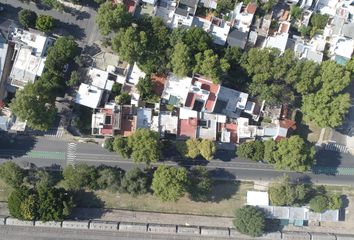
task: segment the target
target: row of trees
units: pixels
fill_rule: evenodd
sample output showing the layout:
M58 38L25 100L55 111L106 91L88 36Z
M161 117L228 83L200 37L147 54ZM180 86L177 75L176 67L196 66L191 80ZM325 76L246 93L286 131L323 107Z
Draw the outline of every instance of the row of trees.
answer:
M238 156L256 161L265 161L269 163L274 165L276 168L302 172L308 171L312 165L314 160L315 150L299 136L296 135L286 139L282 139L279 143L272 140L262 141L257 141L247 142L240 144L237 148L237 154Z
M137 164L142 162L147 164L156 163L160 159L162 148L161 149L162 144L159 138L159 133L146 129L138 129L131 135L127 137L116 136L114 139L112 138L107 139L105 143L105 148L111 151L115 151L120 155L125 158L132 158ZM207 160L211 160L216 150L215 143L209 140L203 139L204 140L196 139L189 139L186 141L180 141L176 143L176 147L179 152L185 157L194 159L201 156Z
M35 28L39 30L44 32L48 32L52 30L54 26L55 21L53 17L46 15L41 15L37 16L37 14L33 11L25 9L22 9L18 14L19 21L24 28L26 29L31 28Z
M62 220L69 215L73 206L73 200L71 192L67 192L64 188L53 187L55 182L48 173L44 171L32 172L25 172L13 162L6 162L0 166L0 177L4 182L13 188L13 190L8 198L8 206L10 214L14 217L25 220L59 221Z
M77 52L77 43L70 37L60 37L55 42L53 46L48 49L48 51L45 63L45 69L40 78L33 83L29 83L21 90L16 91L16 96L9 105L16 116L23 120L27 120L28 125L32 128L38 130L46 130L49 128L53 121L57 112L55 105L55 98L58 93L65 88L65 83L63 79L63 73L64 65L66 64L74 58Z
M135 196L151 192L163 201L176 201L188 193L191 199L198 201L202 201L206 200L211 186L211 181L207 169L203 167L199 166L188 171L184 168L180 167L169 167L165 165L160 165L156 170L152 169L141 170L137 167L126 172L119 168L103 166L98 167L88 166L85 164L79 164L74 167L69 166L64 169L63 174L64 179L63 184L68 189L77 191L84 188L93 190L106 189L114 192L118 191L128 193Z
M315 189L311 184L292 183L288 177L285 177L281 182L274 184L269 188L269 192L270 198L272 205L279 206L303 206L309 204L311 210L321 213L329 209L338 209L341 207L342 203L341 197L339 195L327 192L324 186L317 186Z
M199 140L201 139L189 139L185 141L180 141L176 143L177 150L185 157L188 158L194 159L200 156L207 160L211 160L216 151L216 147L214 142L210 140L205 139Z

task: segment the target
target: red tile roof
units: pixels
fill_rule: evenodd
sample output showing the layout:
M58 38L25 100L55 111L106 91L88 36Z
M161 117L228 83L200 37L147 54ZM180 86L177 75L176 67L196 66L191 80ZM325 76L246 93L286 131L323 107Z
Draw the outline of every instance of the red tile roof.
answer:
M237 143L237 138L238 140L237 133L237 124L233 123L227 123L226 122L225 127L230 133L230 139L231 143Z
M211 112L215 109L214 108L216 102L218 91L219 93L220 85L218 84L214 84L210 81L202 78L203 77L198 76L196 77L194 77L192 81L192 84L196 82L200 82L202 84L201 87L201 88L210 92L209 95L207 102L206 100L205 109L210 112Z
M181 137L195 138L196 137L197 123L197 119L195 118L192 118L188 119L182 119L178 120L178 136Z
M250 14L255 14L257 7L258 6L254 3L249 3L246 7L245 12L249 13Z
M153 74L152 73L151 80L153 83L153 90L156 95L161 96L163 92L165 83L166 83L167 77L163 75Z
M129 136L134 132L136 127L135 124L135 120L130 113L131 113L131 107L124 107L123 105L122 109L121 124L121 128L118 133L120 135L125 136Z
M193 107L195 100L195 94L191 92L189 92L186 100L185 106L188 107Z

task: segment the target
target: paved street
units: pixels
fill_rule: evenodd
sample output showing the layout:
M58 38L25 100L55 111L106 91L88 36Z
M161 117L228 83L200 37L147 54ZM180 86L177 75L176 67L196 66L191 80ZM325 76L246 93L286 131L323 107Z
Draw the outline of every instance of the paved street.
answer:
M65 12L61 13L55 10L50 10L40 9L32 2L29 4L22 3L17 0L0 0L4 9L1 13L0 22L0 29L6 32L12 21L7 19L15 20L17 23L18 19L17 13L22 9L29 9L36 12L38 14L42 14L49 15L53 17L57 20L56 26L54 32L55 34L64 35L72 35L77 40L78 40L81 46L87 45L91 45L98 40L101 39L99 32L95 23L96 14L97 14L96 10L90 7L85 6L80 8L79 10L72 9L70 13Z
M102 164L116 166L126 169L130 169L137 165L130 160L123 159L116 154L107 151L97 144L91 143L84 143L70 142L56 138L41 137L35 138L27 136L17 136L11 138L7 136L0 138L0 162L10 159L24 166L28 163L32 163L38 167L50 167L55 168L60 167L64 167L69 164L75 164L80 162L84 162L91 165L98 165ZM229 152L225 151L217 154L217 159L208 162L204 161L198 163L204 165L211 170L213 177L231 180L261 180L266 181L281 177L285 173L289 174L292 178L304 181L311 181L315 183L328 184L348 184L353 185L354 173L349 172L354 170L353 158L350 154L331 151L320 151L317 156L321 160L317 160L319 169L315 171L322 174L302 174L291 172L275 170L271 165L236 158ZM179 163L167 161L163 164L176 165L180 164L187 167L193 166L196 162L183 162ZM329 169L340 169L339 175L335 176Z
M211 238L207 237L182 236L175 234L176 235L155 234L143 233L113 232L102 231L69 229L42 228L36 227L0 226L0 233L1 239L12 240L79 240L139 240L148 239L155 240L160 239L167 240L165 239L186 240L200 240L198 239L208 240L215 239L215 237ZM219 239L227 239L225 238L216 238Z

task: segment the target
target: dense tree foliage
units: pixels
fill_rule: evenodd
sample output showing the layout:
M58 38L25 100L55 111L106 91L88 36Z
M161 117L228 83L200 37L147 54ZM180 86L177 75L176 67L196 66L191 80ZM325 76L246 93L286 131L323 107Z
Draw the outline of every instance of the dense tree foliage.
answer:
M46 15L39 15L39 16L36 21L36 28L41 31L46 32L50 32L54 27L55 20L52 16Z
M196 64L193 70L195 73L199 73L205 76L210 79L215 83L220 83L220 79L221 75L225 73L229 70L230 66L227 60L222 58L220 59L218 55L213 52L213 50L209 49L202 52L204 53L200 52L195 55Z
M260 141L256 140L256 141L249 142L245 142L241 144L237 147L237 155L240 157L253 160L255 161L259 161L263 160L264 154L264 145L262 141Z
M171 58L171 62L172 70L177 76L182 77L187 75L191 70L191 62L189 49L187 45L181 42L178 42L174 47L173 52Z
M275 152L277 148L277 145L275 141L273 140L268 140L263 142L264 146L264 154L263 159L267 162L273 164L275 163L275 159L273 157L273 152Z
M241 208L240 208L235 211L235 218L233 222L237 230L241 233L249 235L253 237L257 237L262 235L264 231L265 225L265 218L262 212L255 207L251 206L245 206Z
M124 175L124 171L121 168L104 166L103 167L99 167L97 173L98 176L96 180L98 190L99 189L106 189L115 192L119 190L121 186L121 181Z
M160 165L155 172L153 177L152 186L152 190L154 191L154 195L158 197L163 201L176 201L185 195L187 189L188 183L188 179L187 172L185 168L175 167L168 167L164 165Z
M151 76L150 75L146 75L144 78L140 78L138 83L137 86L136 86L140 95L141 99L145 101L150 99L154 96L153 89L153 84L151 80Z
M290 138L281 140L277 145L277 150L273 154L274 159L276 168L302 172L309 170L313 163L314 159L314 155L315 153L314 148L309 146L303 139L298 136L291 136Z
M181 141L176 143L177 151L185 157L194 159L197 158L200 154L204 159L209 160L210 160L214 157L213 156L216 151L216 147L214 142L210 140L204 139L202 140L190 138L185 141Z
M36 24L37 16L38 15L34 12L30 10L24 9L22 9L22 10L18 12L18 16L20 24L26 29L30 28L34 28Z
M137 129L132 135L128 137L128 146L132 149L132 153L131 156L135 162L143 162L149 164L152 162L156 162L159 160L160 156L161 149L159 140L159 136L156 132L146 129Z
M312 28L320 29L324 29L327 23L329 16L325 14L323 15L319 13L316 13L312 15L310 20L310 24Z
M23 180L23 170L16 164L13 162L9 161L0 165L0 178L7 184L15 188L20 186L22 184Z
M315 212L321 213L328 209L328 198L327 200L326 196L322 196L318 195L319 196L315 196L312 200L311 198L310 205L310 209Z
M110 1L106 1L106 2L100 5L96 19L96 22L100 30L103 35L107 35L113 31L117 31L121 28L124 28L130 25L132 19L132 15L128 12L124 4L114 4Z
M292 184L289 179L290 178L286 177L279 183L277 183L273 185L269 188L269 196L273 206L301 206L307 203L309 199L309 195L312 191L311 187L303 184Z
M21 90L16 91L16 96L9 105L11 109L18 118L24 121L27 120L27 123L31 128L39 130L47 130L51 125L54 120L57 110L54 104L54 101L48 102L47 95L41 95L44 93L40 93L39 88L34 84L28 84Z
M147 173L138 168L133 168L125 173L124 177L122 178L121 187L122 191L126 192L134 196L144 194L148 192L150 187L149 184L149 177Z
M16 217L14 218L22 219L21 203L25 201L29 194L29 190L27 187L23 186L16 188L15 189L15 190L11 192L8 198L8 208L11 216Z
M78 164L74 167L70 165L66 167L65 168L63 172L64 181L64 185L65 185L67 189L78 190L87 187L91 189L95 189L97 186L96 187L97 172L95 167L86 165L86 164L81 163L79 164Z

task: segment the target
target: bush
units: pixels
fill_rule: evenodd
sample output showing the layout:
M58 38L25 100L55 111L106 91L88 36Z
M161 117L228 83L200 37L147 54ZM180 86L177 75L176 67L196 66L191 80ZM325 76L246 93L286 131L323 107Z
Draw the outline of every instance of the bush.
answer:
M30 194L29 195L29 190L27 187L23 186L21 187L16 189L12 192L11 193L8 198L8 208L11 216L12 216L19 219L23 219L23 215L21 209L21 205Z
M8 161L0 165L0 178L4 180L5 183L11 186L16 188L20 186L23 182L23 171L18 165L13 162Z
M113 150L114 152L114 138L106 138L104 144L104 148L112 152Z
M263 213L255 207L251 206L246 206L244 207L236 210L235 214L235 218L233 222L237 230L241 233L249 235L253 237L258 237L262 235L264 231L265 223L265 218Z
M41 15L37 18L36 23L36 28L41 31L46 32L48 32L52 30L54 26L54 18L50 16L46 15Z
M36 23L37 18L37 14L34 12L30 10L24 9L22 9L18 14L19 21L22 26L26 29L30 28L34 28Z
M263 142L256 140L256 141L241 143L237 148L237 155L244 158L249 159L256 161L258 161L263 160L264 156L264 146Z
M328 208L328 200L326 196L324 196L318 195L311 199L310 204L310 209L315 212L320 213L321 213L327 210Z
M86 165L86 164L82 163L78 164L74 167L70 165L70 166L65 167L64 172L63 170L64 184L68 189L76 190L80 190L83 188L87 187L91 189L95 189L97 186L96 179L97 181L97 171L95 167Z
M145 172L138 168L134 168L126 172L126 173L122 179L121 186L122 191L126 192L134 196L144 194L148 192L149 188L149 180L148 176Z
M117 192L120 188L122 179L124 175L124 171L121 168L103 166L98 168L98 172L97 185L98 189L107 189L113 192Z

